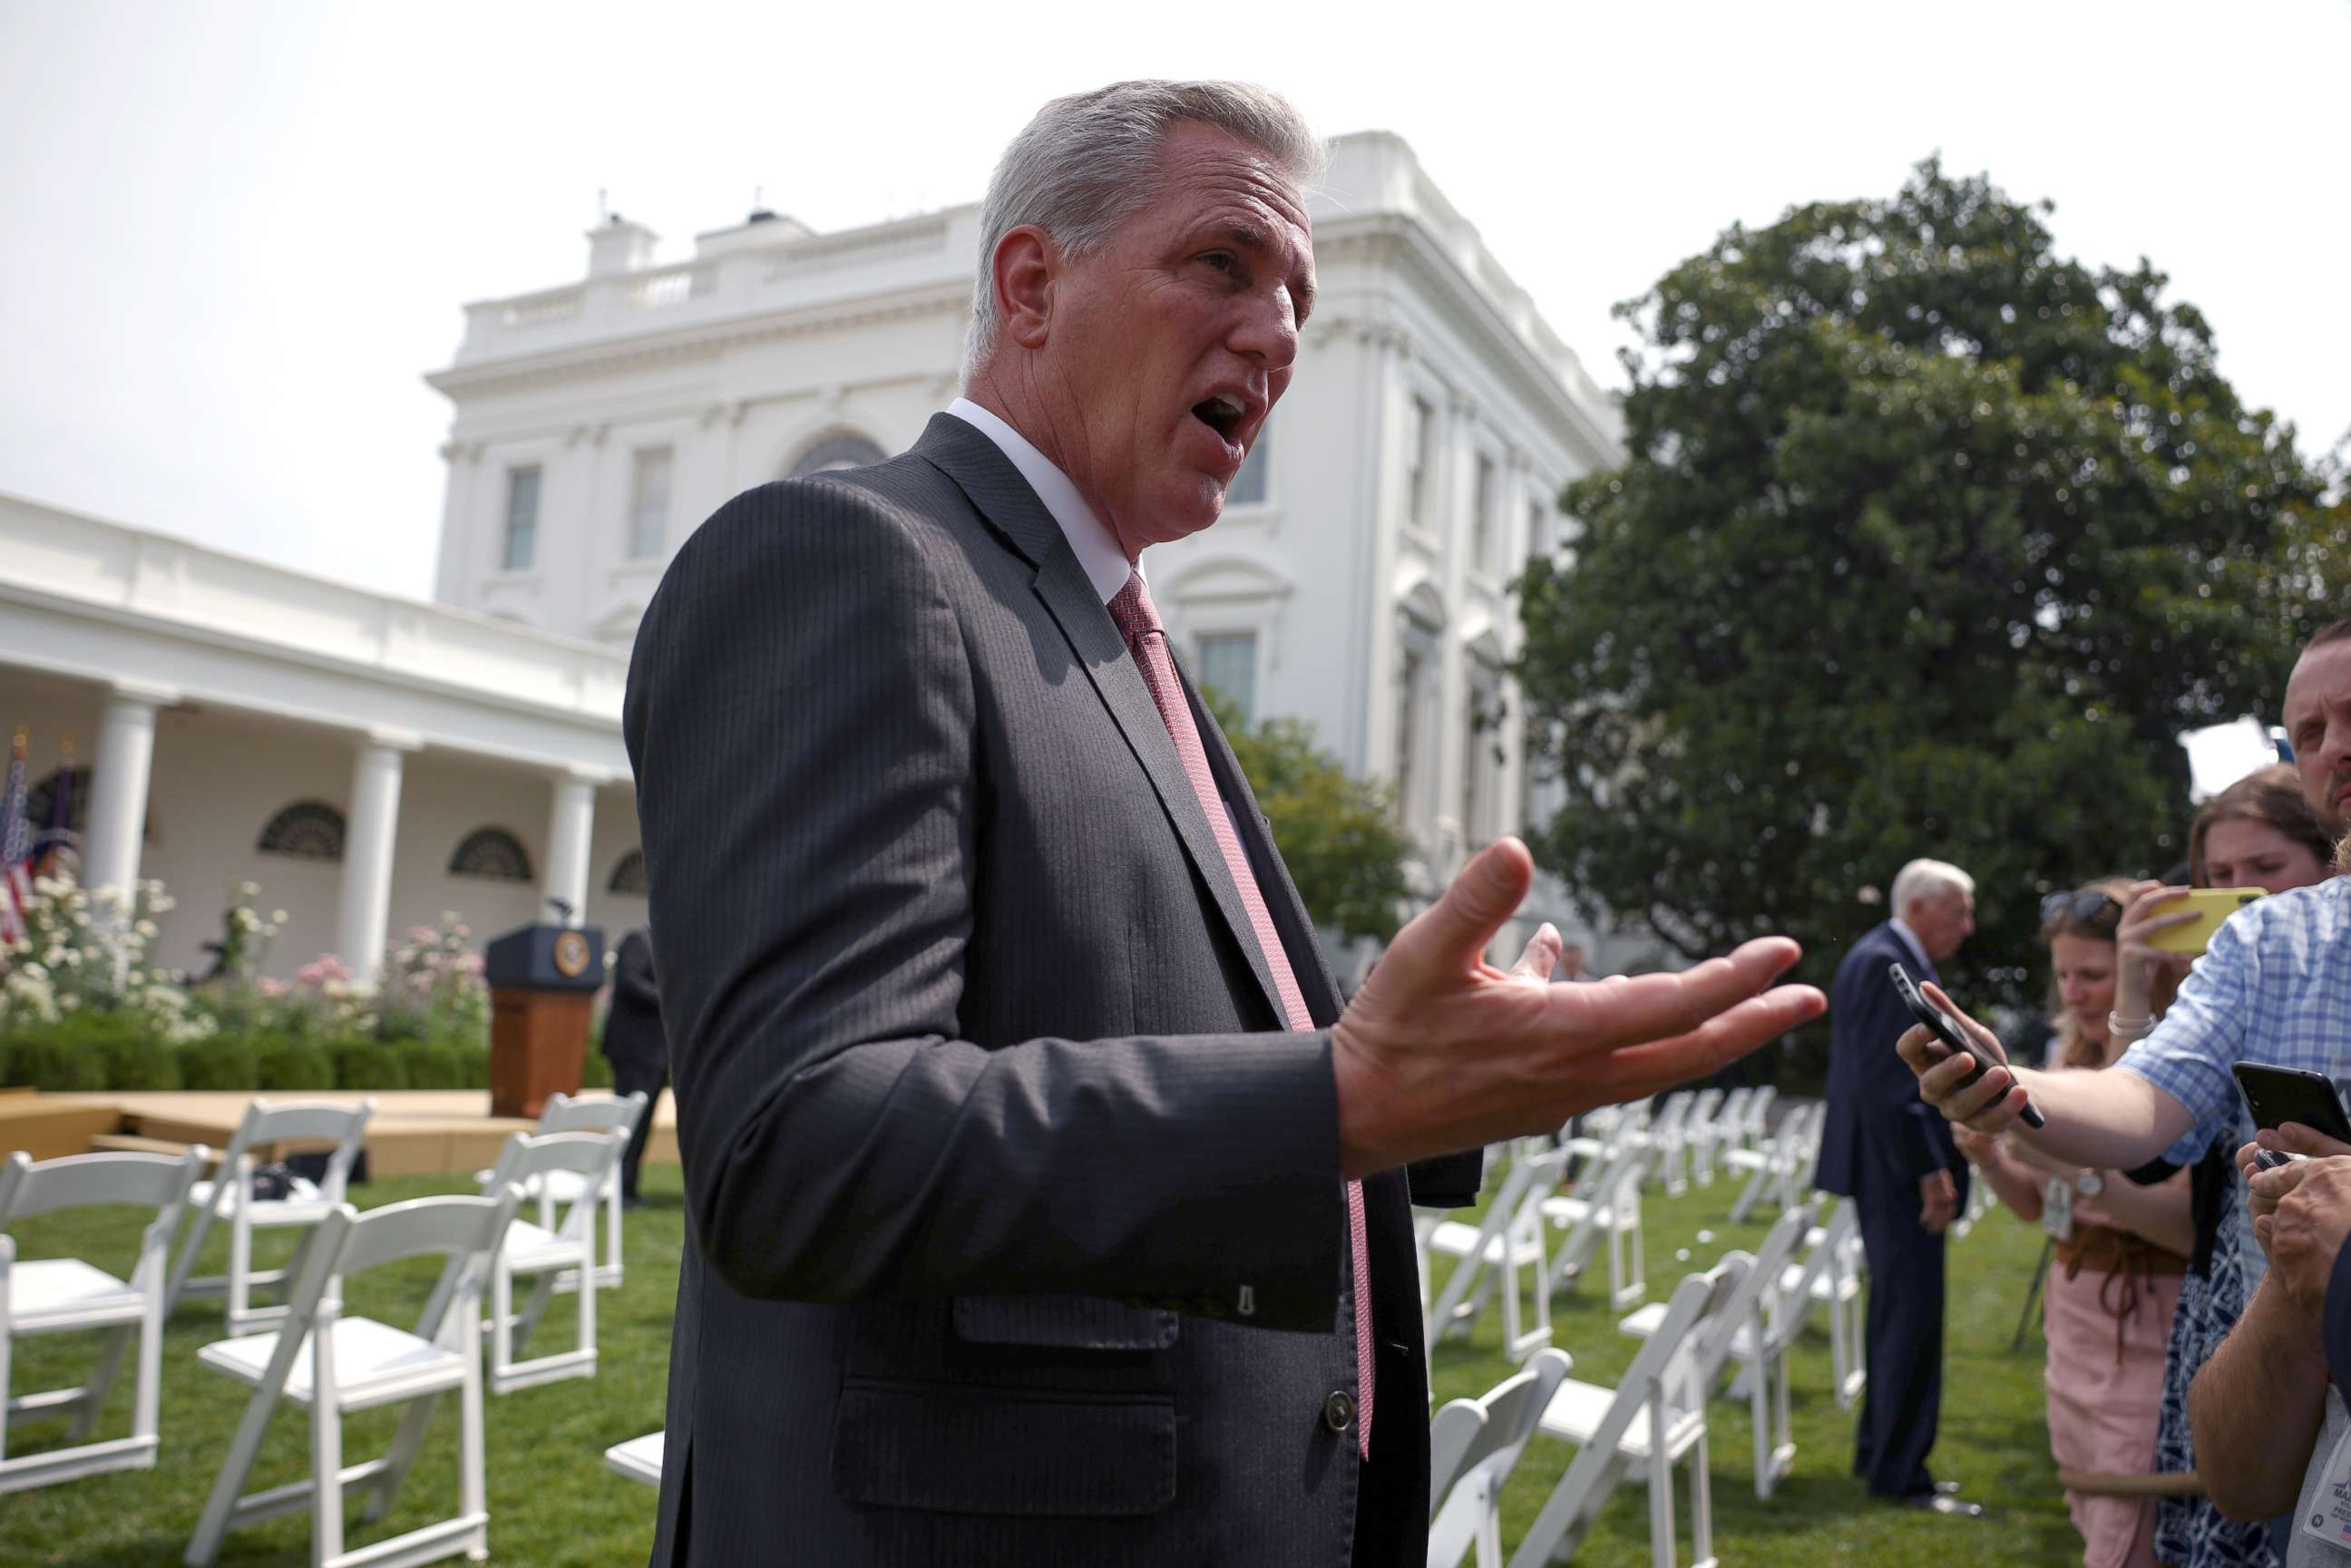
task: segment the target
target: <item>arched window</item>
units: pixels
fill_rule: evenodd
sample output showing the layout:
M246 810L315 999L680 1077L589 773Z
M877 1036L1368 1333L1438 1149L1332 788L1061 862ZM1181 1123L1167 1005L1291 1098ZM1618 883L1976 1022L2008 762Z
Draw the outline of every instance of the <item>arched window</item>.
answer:
M529 855L515 834L499 828L485 827L469 833L457 847L447 867L449 874L490 881L528 883L534 879Z
M345 815L332 806L318 800L303 800L280 809L265 825L256 847L258 851L307 860L339 863L343 858L346 830Z
M876 444L863 436L849 431L835 431L815 440L789 468L789 476L797 477L818 473L871 465L884 461L887 455Z
M649 888L642 849L632 849L625 853L615 865L608 883L608 893L641 897L648 895Z

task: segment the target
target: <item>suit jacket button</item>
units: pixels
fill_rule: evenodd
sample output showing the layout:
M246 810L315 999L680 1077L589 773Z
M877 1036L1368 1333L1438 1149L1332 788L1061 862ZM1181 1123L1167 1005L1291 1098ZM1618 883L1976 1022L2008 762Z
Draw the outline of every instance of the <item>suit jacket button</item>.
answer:
M1343 1391L1334 1391L1327 1397L1322 1412L1323 1424L1333 1433L1343 1432L1352 1425L1356 1414L1356 1402L1353 1396Z

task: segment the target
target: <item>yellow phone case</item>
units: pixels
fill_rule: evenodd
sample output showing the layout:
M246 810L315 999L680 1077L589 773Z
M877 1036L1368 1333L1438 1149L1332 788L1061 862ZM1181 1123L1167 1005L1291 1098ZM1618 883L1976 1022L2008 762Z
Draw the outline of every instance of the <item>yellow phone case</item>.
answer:
M2204 952L2213 933L2229 915L2244 906L2267 895L2259 888L2192 889L2182 898L2166 902L2153 912L2158 915L2176 913L2183 907L2194 907L2199 918L2155 933L2148 940L2153 947L2193 956Z

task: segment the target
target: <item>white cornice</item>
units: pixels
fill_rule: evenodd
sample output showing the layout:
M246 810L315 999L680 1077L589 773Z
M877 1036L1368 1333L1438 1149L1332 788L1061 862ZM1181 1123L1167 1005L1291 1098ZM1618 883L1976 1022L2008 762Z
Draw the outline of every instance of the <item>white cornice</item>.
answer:
M750 313L716 321L580 343L541 354L448 368L425 375L427 384L450 396L605 372L660 360L695 357L745 344L968 309L969 284L955 281L881 291L815 306Z

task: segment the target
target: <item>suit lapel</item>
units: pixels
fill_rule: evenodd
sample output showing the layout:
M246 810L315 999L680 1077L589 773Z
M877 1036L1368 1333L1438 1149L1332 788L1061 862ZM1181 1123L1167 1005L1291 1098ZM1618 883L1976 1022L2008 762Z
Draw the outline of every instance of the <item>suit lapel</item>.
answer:
M1236 804L1237 830L1313 1022L1322 1028L1335 1021L1342 1009L1338 989L1311 918L1262 819L1250 785L1217 722L1179 664L1179 673L1213 772L1225 797Z
M985 519L1036 568L1032 589L1072 650L1143 771L1226 926L1249 961L1262 997L1277 1021L1285 1016L1268 961L1260 950L1238 893L1164 721L1120 633L1049 510L994 442L950 414L936 414L914 450L941 468L963 489Z

